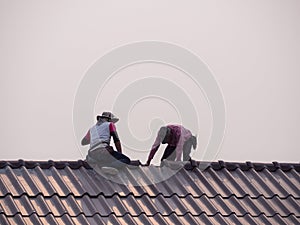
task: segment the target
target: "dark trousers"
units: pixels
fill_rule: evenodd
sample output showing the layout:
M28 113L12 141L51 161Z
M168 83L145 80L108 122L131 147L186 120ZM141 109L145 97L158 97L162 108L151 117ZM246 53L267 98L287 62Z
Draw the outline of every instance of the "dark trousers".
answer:
M176 146L172 146L168 145L166 148L162 157L161 160L162 162L165 159L172 161L175 161L176 157L176 150L175 152ZM187 161L190 160L190 156L191 150L193 143L192 138L190 138L184 143L183 148L183 161Z
M117 168L121 168L122 167L126 164L130 164L130 158L125 155L119 152L116 151L112 151L114 152L110 154L117 160L112 161L111 163L111 167Z
M111 167L117 168L118 169L123 167L127 164L130 164L130 159L125 155L121 153L116 151L112 151L111 153L103 151L103 149L96 149L88 153L88 157L92 160L98 165L102 167L106 166Z

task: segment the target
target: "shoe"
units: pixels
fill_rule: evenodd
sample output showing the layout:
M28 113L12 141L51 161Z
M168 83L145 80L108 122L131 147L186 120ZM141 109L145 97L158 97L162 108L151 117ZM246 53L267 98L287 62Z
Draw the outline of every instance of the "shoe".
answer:
M119 171L115 168L111 167L101 167L101 170L105 173L110 175L114 175L118 174Z
M142 163L138 160L131 160L129 164L127 164L127 168L131 169L135 169L139 168L139 167L141 164Z

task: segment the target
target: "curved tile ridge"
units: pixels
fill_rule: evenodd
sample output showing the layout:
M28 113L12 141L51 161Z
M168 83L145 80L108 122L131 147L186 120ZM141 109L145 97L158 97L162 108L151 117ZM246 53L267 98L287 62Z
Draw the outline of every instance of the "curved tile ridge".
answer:
M78 217L82 215L86 217L91 217L98 216L101 218L105 218L113 215L114 216L118 218L123 218L121 217L129 216L135 218L142 216L146 216L148 218L154 217L158 215L164 217L169 217L173 215L174 215L178 217L184 217L188 215L192 217L198 217L204 215L208 217L214 217L219 216L224 218L228 218L229 217L234 216L238 218L241 218L249 216L252 218L258 218L263 216L267 218L272 218L276 217L285 218L291 217L300 218L293 213L288 214L290 215L282 216L278 213L274 213L274 215L270 216L266 216L265 213L261 213L258 215L252 216L249 212L245 213L242 215L238 215L234 212L231 213L227 215L223 215L219 212L216 212L212 214L209 214L205 212L202 212L198 214L194 215L194 214L190 212L186 212L183 214L179 214L175 212L171 212L166 214L160 213L162 212L157 212L151 215L147 215L144 211L136 215L133 215L128 212L125 213L121 215L117 215L114 211L106 215L101 215L100 213L96 212L90 215L86 215L86 214L82 212L75 216L71 215L67 212L65 212L58 216L53 213L54 212L49 212L44 215L40 215L36 212L33 212L28 215L24 216L21 212L16 212L15 214L11 215L6 215L4 213L0 213L0 215L5 215L6 218L7 217L14 217L18 215L22 216L23 217L29 217L35 215L41 218L44 217L48 217L46 216L52 215L53 217L60 218L66 215L72 217Z
M72 169L78 169L81 167L83 167L87 169L92 169L92 168L85 160L69 161L55 161L51 160L45 161L29 161L21 159L17 160L13 160L9 161L1 160L0 163L0 169L5 167L8 166L14 169L16 169L24 166L24 167L28 169L32 169L36 167L40 167L42 169L49 169L50 167L54 167L57 169L64 169L65 167L69 167Z
M151 199L155 199L160 196L161 197L169 199L169 198L176 197L180 199L184 199L187 197L191 197L197 199L198 199L204 196L208 198L209 199L213 199L217 197L221 197L223 199L228 199L232 197L234 197L238 199L242 199L248 197L252 199L257 199L262 197L266 199L271 199L279 196L275 195L271 198L266 198L266 197L262 195L253 197L249 196L248 194L241 198L233 194L229 196L224 197L219 194L217 194L214 196L208 196L208 195L204 193L199 196L194 196L190 193L183 195L179 195L176 193L174 193L170 195L164 195L163 193L159 193L153 196L148 194L146 192L140 195L135 195L134 193L130 192L125 195L121 195L120 193L116 192L109 195L106 194L102 192L97 194L93 195L87 192L86 192L79 196L74 195L73 193L69 193L66 195L59 195L58 193L54 193L50 195L44 195L44 194L40 192L34 195L30 195L27 193L23 193L18 196L15 196L10 193L6 193L5 195L0 196L0 199L3 199L9 196L10 197L14 199L19 199L23 197L26 197L30 199L34 199L40 196L46 199L50 199L54 197L57 197L61 199L65 199L69 197L74 197L75 199L79 199L84 197L93 198L103 197L106 198L112 198L117 197L121 199L125 199L129 197L134 197L132 198L140 199L144 197L147 197ZM286 199L290 197L294 199L298 199L291 195L289 195L284 198L279 198L282 199Z
M78 196L73 193L69 193L65 195L61 195L57 193L53 193L50 195L45 195L41 192L39 192L34 195L30 195L27 193L21 193L20 195L16 196L10 193L6 193L5 195L0 196L0 199L6 198L8 196L13 197L11 198L18 199L24 197L31 199L36 198L40 196L46 199L50 199L54 197L57 197L61 199L65 199L69 197L74 197L75 199L79 199L85 197L92 198L90 199L102 197L107 198L112 198L117 197L121 199L125 199L129 197L132 197L136 199L140 199L144 197L148 197L150 199L155 199L160 196L164 198L169 199L175 197L179 199L184 199L188 197L192 198L197 199L204 197L208 199L214 199L218 197L224 200L227 200L233 198L240 200L247 198L255 200L262 198L266 200L271 200L275 198L282 200L292 199L295 200L300 200L300 198L296 197L291 194L285 195L287 196L282 197L277 194L270 196L265 196L262 194L256 196L252 196L246 193L244 196L238 196L234 194L231 194L227 196L223 196L220 194L216 194L211 196L205 193L196 196L190 193L185 194L180 196L178 193L173 193L169 195L165 195L164 193L159 193L155 195L151 195L146 192L139 195L134 194L133 192L129 192L124 195L116 192L109 194L102 192L95 194L90 194L89 192L85 192Z
M264 169L271 171L275 171L279 169L283 171L289 171L293 169L300 173L300 163L282 163L278 162L266 163L246 161L247 162L226 162L221 160L212 162L200 161L196 161L192 160L192 166L185 169L192 170L196 167L201 167L202 164L207 168L211 168L215 170L220 170L225 168L230 171L239 168L244 171L248 170L253 169L257 171L261 171ZM52 160L44 161L31 161L21 159L17 160L0 160L0 169L8 166L12 168L19 168L23 166L28 169L33 169L31 168L39 167L42 169L49 169L50 167L54 167L57 169L64 169L65 167L69 167L72 169L78 169L81 167L88 169L93 169L85 160L69 161L56 161Z
M231 215L227 217L222 217L219 213L214 216L209 216L204 213L197 217L194 217L188 213L183 216L177 216L174 213L168 216L165 216L158 214L154 216L148 217L143 214L139 216L132 216L128 215L120 217L113 215L102 217L98 214L91 216L80 215L79 217L72 217L65 214L64 216L60 217L55 217L51 215L44 217L38 217L35 213L28 217L22 217L19 215L14 216L16 217L4 216L0 217L0 221L4 224L18 223L21 224L62 224L60 223L69 224L128 224L195 224L209 224L213 225L226 224L299 224L299 219L294 216L291 216L284 218L277 216L269 218L262 215L258 217L252 217L248 215L242 217L238 217L234 215Z
M216 162L211 162L208 167L210 167L215 170L220 170L225 168L226 169L230 171L235 170L239 168L244 171L249 171L247 170L253 169L256 171L261 171L265 169L269 170L270 171L275 171L279 169L283 171L289 171L293 169L294 169L298 172L300 172L300 163L281 163L274 161L276 162L269 163L253 162L249 161L243 162L225 162L221 160L220 160ZM199 164L204 162L198 162Z

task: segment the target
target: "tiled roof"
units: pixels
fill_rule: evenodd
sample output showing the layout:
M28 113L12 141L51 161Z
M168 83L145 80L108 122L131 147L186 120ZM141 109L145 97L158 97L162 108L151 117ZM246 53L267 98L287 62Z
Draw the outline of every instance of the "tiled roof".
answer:
M0 161L0 224L98 224L255 224L300 224L300 164L280 163L275 162L270 164L245 162L247 163L212 162L204 171L196 167L192 170L182 169L168 179L158 183L148 184L152 176L158 176L164 171L164 167L151 167L126 168L116 175L118 179L126 180L126 184L124 184L107 179L98 174L84 161L20 161Z

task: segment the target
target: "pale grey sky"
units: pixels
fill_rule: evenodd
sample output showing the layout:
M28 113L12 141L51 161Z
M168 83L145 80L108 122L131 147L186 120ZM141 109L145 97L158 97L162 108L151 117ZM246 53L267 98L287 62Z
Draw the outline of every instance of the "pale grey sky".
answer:
M211 1L107 1L53 1L45 3L38 1L10 1L0 0L0 42L1 48L0 85L0 94L1 104L0 119L1 144L0 159L63 160L72 160L82 158L82 149L78 147L79 139L75 137L73 129L73 102L81 81L89 69L99 58L117 47L130 43L147 40L154 40L173 43L189 50L198 55L211 70L221 89L225 100L226 112L226 131L220 151L214 160L239 161L299 161L300 120L299 89L300 79L300 0ZM200 159L209 138L212 124L208 107L203 94L193 87L193 83L183 77L182 73L164 65L145 64L129 67L121 71L104 87L103 92L109 95L117 94L140 77L160 77L181 85L200 112L199 129L193 132L199 134L199 148L195 158ZM162 118L167 122L178 122L178 116L168 105L156 99L148 99L133 109L130 115L132 123L136 120L136 125L132 131L135 136L142 139L152 134L148 129L149 121L169 110L170 116ZM138 158L145 162L150 147L148 141L141 153L137 154L124 151L133 158ZM107 98L105 102L95 102L95 112L112 107ZM117 126L123 126L121 117ZM118 132L121 138L127 135ZM93 124L87 123L86 130ZM161 151L156 156L159 161ZM88 115L82 115L84 121Z

